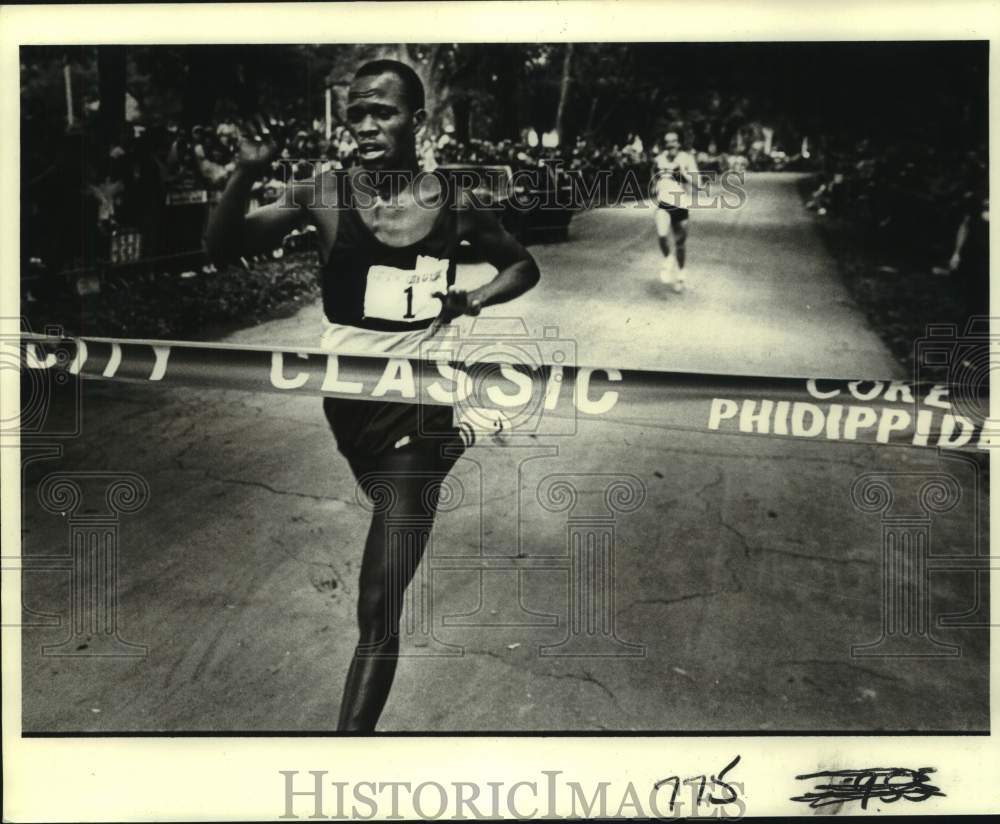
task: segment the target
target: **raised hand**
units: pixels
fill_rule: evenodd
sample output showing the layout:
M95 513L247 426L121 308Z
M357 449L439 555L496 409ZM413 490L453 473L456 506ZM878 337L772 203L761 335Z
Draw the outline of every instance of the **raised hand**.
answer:
M251 136L241 141L237 154L237 162L240 167L252 173L258 174L268 167L277 153L277 145L262 119L258 117L256 121L256 128L251 128Z

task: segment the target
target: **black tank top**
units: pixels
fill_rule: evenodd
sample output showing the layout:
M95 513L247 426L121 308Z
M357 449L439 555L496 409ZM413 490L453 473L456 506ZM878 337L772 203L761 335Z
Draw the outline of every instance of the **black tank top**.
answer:
M358 211L352 207L351 183L346 172L338 172L339 202L347 205L340 208L336 239L327 261L322 270L322 295L325 314L331 322L379 331L409 331L428 327L440 310L440 301L430 297L432 292L443 291L455 282L456 258L458 250L457 212L452 197L441 207L429 233L416 243L401 247L389 246L380 241L364 223ZM443 176L438 175L445 193L450 191Z

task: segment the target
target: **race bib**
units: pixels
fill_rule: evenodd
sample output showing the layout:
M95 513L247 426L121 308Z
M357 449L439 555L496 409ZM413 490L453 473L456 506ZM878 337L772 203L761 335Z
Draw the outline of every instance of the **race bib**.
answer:
M434 292L446 292L449 261L425 256L418 256L415 269L407 270L381 265L371 266L368 271L364 301L364 317L395 321L422 321L434 318L440 313L441 301L431 296Z

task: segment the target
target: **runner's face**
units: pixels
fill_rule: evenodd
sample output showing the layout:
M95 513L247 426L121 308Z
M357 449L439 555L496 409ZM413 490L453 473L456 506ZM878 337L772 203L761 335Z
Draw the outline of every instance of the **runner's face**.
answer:
M678 153L680 147L678 135L669 132L665 137L665 150L669 157L672 158Z
M401 80L393 73L385 73L372 77L360 77L353 82L348 95L347 119L358 146L358 156L362 166L371 169L394 169L415 153L415 134L421 120L422 110L415 113L410 110Z

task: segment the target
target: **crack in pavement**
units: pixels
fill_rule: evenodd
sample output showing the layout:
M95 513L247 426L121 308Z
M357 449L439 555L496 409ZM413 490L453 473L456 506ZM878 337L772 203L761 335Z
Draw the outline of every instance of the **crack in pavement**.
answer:
M515 490L500 494L488 496L477 501L473 498L468 500L464 500L456 506L450 506L447 511L449 512L467 509L474 507L478 505L482 511L489 504L497 503L505 499L511 498L519 494L521 490Z
M625 712L613 691L587 670L583 670L583 674L575 673L555 673L543 672L524 666L518 666L516 662L507 657L488 649L466 649L472 655L485 655L495 659L520 672L544 678L563 679L571 679L595 685L607 695L621 712Z
M183 439L198 427L203 425L203 422L196 416L188 423L182 431L173 435L167 435L167 431L181 420L181 416L165 416L160 426L160 433L171 441L179 441ZM185 417L189 414L185 409Z
M871 566L879 562L873 559L863 559L841 558L819 556L772 547L755 547L752 552L759 553L771 553L785 555L791 557L841 565L859 564Z
M264 482L231 478L225 478L217 475L211 470L204 470L203 474L205 478L223 483L260 488L277 495L300 497L316 501L334 501L350 506L355 504L335 496L318 495L278 489Z
M757 549L751 548L745 535L739 530L724 520L721 513L721 507L719 507L716 512L717 521L718 525L729 531L732 534L736 536L743 548L743 553L745 557L750 557L753 551Z
M709 517L714 514L716 525L736 536L742 547L744 557L750 557L752 549L744 533L723 519L721 502L712 507L707 500L703 500L705 514ZM734 589L720 590L709 593L702 593L700 597L710 597L714 595L728 593L740 593L744 591L745 585L742 578L733 566L735 560L731 555L722 562L733 578ZM698 497L703 498L705 493L710 489L721 485L725 476L725 471L720 469L716 478L702 486L698 492ZM690 597L699 597L697 594Z
M826 458L789 454L746 454L739 451L726 452L698 449L687 449L661 445L650 439L644 443L643 450L662 452L672 455L689 455L697 457L738 458L762 461L794 461L806 463L817 463L825 465L840 464L849 465L861 470L871 469L873 461L864 462L862 458L853 459L837 458ZM616 418L613 422L622 426L649 427L648 423L624 421ZM707 434L703 429L679 429L674 431L690 432L696 435ZM609 420L594 418L587 421L600 424L613 423ZM775 440L790 442L794 439L776 437ZM866 447L873 445L858 443L851 446ZM729 435L737 436L742 433L723 433ZM846 445L840 442L838 446ZM868 450L869 454L874 450Z
M343 590L347 594L352 594L349 588L345 587L343 577L332 561L315 561L302 558L286 545L283 539L277 535L273 535L270 540L279 547L284 555L290 560L303 566L320 567L329 570L339 589ZM315 582L311 581L312 585L317 588Z
M715 522L717 526L728 531L737 538L742 548L744 557L750 557L753 549L744 533L726 521L723 516L721 503L717 503L713 507L708 501L704 501L705 511L706 516L714 516ZM721 485L724 479L725 471L720 469L717 478L702 486L698 493L699 498L703 497L705 492L714 487Z
M491 650L486 649L480 650L467 649L467 653L474 655L485 655L493 658L513 667L513 662L501 654Z
M721 504L717 504L713 507L705 500L705 509L706 515L714 515L715 523L737 538L742 548L744 557L751 557L756 554L763 553L769 553L785 555L796 558L840 565L862 564L868 566L876 564L876 560L828 557L820 556L767 546L752 546L744 532L731 524L723 517ZM708 490L721 484L725 473L721 469L718 477L701 487L697 493L700 498ZM730 570L742 590L742 583L734 570Z
M732 566L736 558L730 557L724 560L723 564L729 572L732 577L735 588L727 591L733 594L743 593L747 587L739 574Z
M660 598L638 599L633 601L621 610L622 613L636 605L645 604L669 605L692 600L715 597L715 596L727 594L736 594L742 591L742 587L739 589L722 589L703 592L690 593L672 598Z
M717 477L713 480L703 485L696 493L697 497L701 498L709 489L720 485L724 478L724 471L720 469Z
M795 659L779 663L783 666L812 665L840 666L848 668L862 672L876 678L893 682L900 682L900 677L889 675L850 662L819 659Z
M174 461L177 469L184 470L188 469L183 462L183 458L185 458L188 452L197 444L202 444L210 437L210 433L204 433L199 437L192 438L179 452L174 455Z
M154 412L159 411L155 406L148 406L126 414L119 417L116 422L119 426L124 423L147 414Z
M596 678L588 670L582 670L583 674L573 673L563 673L559 674L553 673L537 673L543 677L547 677L559 679L572 679L596 685L600 689L610 698L619 710L623 711L621 706L617 698L614 694L606 685Z

